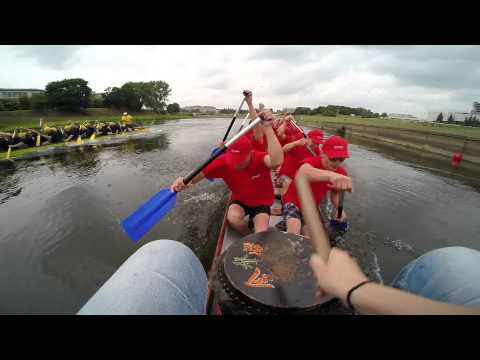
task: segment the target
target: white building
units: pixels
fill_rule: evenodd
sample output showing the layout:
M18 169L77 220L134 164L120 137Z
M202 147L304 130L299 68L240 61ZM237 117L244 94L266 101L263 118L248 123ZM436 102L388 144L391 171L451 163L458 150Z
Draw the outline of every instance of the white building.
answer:
M33 94L42 93L46 92L44 90L36 89L16 89L0 88L0 99L4 99L17 100L22 97L27 96L25 97L31 98Z
M418 120L415 116L408 114L404 114L390 113L392 114L388 114L388 118L404 119L411 120Z
M199 113L210 114L214 114L220 112L215 107L209 106L201 106L195 105L197 106L191 106L182 108L181 111L186 112Z

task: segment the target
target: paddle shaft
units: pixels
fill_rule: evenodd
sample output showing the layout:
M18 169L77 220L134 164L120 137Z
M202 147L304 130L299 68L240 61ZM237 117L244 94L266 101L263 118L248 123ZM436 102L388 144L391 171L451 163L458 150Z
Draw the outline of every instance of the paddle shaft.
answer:
M344 191L340 191L339 198L338 214L337 217L338 218L340 219L343 211L344 197L345 194Z
M233 117L222 141L225 142L232 127L234 123L239 112L243 106L244 102L245 102L245 98L244 98L241 103L239 107L235 113Z
M324 227L323 222L320 218L317 206L315 204L310 184L303 172L299 171L296 176L295 180L297 192L298 193L301 205L302 215L304 216L306 225L308 228L311 240L316 253L320 255L327 262L331 247L329 237Z
M247 113L247 114L244 119L238 131L236 132L238 133L242 130L247 121L248 118L250 114Z
M305 139L307 138L307 136L303 130L298 126L292 116L293 121L292 122L295 128L301 132ZM311 145L306 144L306 147L308 151L313 155L311 156L316 156L316 154L310 146Z
M255 126L261 122L260 116L255 119L255 120L229 140L221 149L208 159L201 165L195 170L185 177L183 181L185 185L192 181L200 172L212 162L226 151L228 147L235 143L238 139L244 135L249 131Z

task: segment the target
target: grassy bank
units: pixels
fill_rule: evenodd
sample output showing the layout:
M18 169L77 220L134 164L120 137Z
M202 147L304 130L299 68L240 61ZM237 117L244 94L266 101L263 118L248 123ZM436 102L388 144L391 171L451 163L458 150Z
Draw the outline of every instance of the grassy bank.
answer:
M451 135L465 137L473 139L480 139L480 128L468 127L459 125L441 124L430 122L424 122L394 119L365 118L345 116L331 117L316 115L296 115L297 120L306 124L315 124L319 126L323 124L354 125L359 125L394 129L411 130L415 131L441 135Z
M29 110L9 111L0 111L0 131L11 131L15 128L23 127L28 128L32 128L39 127L39 119L41 118L50 126L63 126L69 121L76 121L80 122L84 120L105 122L112 121L119 122L123 112L104 108L91 108L86 110L84 114L74 114L57 112L37 113ZM167 114L163 115L148 111L144 111L130 114L134 117L134 121L145 125L164 120L172 120L184 118L191 118L193 114L187 113Z

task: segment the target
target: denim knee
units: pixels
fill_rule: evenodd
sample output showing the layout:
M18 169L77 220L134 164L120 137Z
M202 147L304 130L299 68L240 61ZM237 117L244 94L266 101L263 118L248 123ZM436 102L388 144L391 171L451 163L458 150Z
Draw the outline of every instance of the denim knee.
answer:
M184 244L170 240L158 240L146 244L131 256L127 260L97 292L81 310L79 314L204 314L208 286L207 277L202 265L193 252Z
M463 247L447 247L428 252L405 266L393 280L392 286L409 292L435 300L454 304L465 305L480 305L480 251Z

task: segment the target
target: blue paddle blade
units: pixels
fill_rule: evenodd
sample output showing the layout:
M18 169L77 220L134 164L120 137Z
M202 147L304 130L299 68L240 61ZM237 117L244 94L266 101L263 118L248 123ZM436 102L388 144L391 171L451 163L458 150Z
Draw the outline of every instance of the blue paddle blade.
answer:
M221 151L221 148L215 148L211 153L210 157L212 157L216 155L217 153Z
M173 192L169 189L163 189L142 205L134 212L125 219L121 221L122 228L134 242L137 242L176 205L176 192Z
M346 233L348 230L348 222L341 222L334 219L331 219L330 222L330 226L334 231L342 233Z

